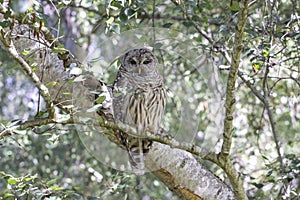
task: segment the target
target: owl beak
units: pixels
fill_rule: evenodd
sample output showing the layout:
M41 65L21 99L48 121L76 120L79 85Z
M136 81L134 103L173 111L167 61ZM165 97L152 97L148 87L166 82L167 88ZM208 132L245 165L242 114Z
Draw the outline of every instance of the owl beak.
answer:
M142 70L141 66L139 66L138 69L138 74L141 74Z

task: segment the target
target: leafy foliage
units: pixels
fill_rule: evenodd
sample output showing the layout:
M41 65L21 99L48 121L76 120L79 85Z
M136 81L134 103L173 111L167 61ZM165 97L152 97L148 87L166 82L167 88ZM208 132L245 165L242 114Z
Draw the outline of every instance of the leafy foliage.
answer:
M86 61L86 52L97 51L109 37L116 37L129 30L144 28L151 30L162 27L171 36L180 33L189 39L189 47L184 55L177 53L175 39L167 44L146 34L139 36L141 43L150 43L155 47L168 90L169 96L165 122L166 129L173 133L180 129L184 132L190 127L180 127L183 116L182 105L193 115L185 121L196 121L196 133L191 140L182 133L174 137L203 146L204 137L217 139L208 145L212 151L218 150L219 135L210 135L222 130L223 110L216 109L215 105L222 105L225 97L225 82L227 78L227 70L230 65L229 57L234 43L233 38L236 25L236 17L240 8L236 0L231 6L229 1L169 1L157 0L153 8L153 2L148 0L126 1L119 0L105 1L70 1L32 1L25 13L14 6L4 13L5 21L0 22L0 26L5 28L13 25L12 12L17 13L16 17L34 22L37 34L43 26L51 28L52 34L64 45L53 48L53 52L63 54L69 52ZM249 81L252 89L240 79L237 86L236 96L237 100L234 121L235 131L232 158L236 167L244 176L245 188L250 199L266 199L270 198L293 199L299 198L299 162L300 98L299 90L300 84L299 67L300 49L299 1L256 1L251 3L245 33L242 60L240 71L245 80ZM79 139L75 128L71 126L54 125L38 127L10 137L0 138L1 151L0 156L0 194L2 198L11 199L18 197L31 198L52 197L78 199L100 197L126 198L139 199L148 197L153 199L176 198L170 191L152 176L138 177L112 169L102 164L86 152ZM0 56L1 71L0 78L0 119L1 127L10 127L22 120L36 119L47 114L37 90L19 69L18 65L12 60L7 59L8 55L1 49ZM111 84L119 63L111 60L110 64L101 64L103 68L99 78ZM269 98L275 118L271 122L265 104L253 92L253 88L265 98ZM209 162L208 167L225 180L227 176ZM278 143L274 140L272 124L276 125L279 134ZM87 64L90 68L100 63L95 59ZM113 55L114 49L112 44L105 53ZM23 56L28 56L33 52L29 49L24 49ZM182 92L181 98L176 96L176 89ZM104 97L98 97L97 102L102 103ZM282 161L279 157L278 150L282 155ZM218 99L221 103L217 104L214 99ZM48 86L56 83L51 81ZM15 2L28 2L21 0Z

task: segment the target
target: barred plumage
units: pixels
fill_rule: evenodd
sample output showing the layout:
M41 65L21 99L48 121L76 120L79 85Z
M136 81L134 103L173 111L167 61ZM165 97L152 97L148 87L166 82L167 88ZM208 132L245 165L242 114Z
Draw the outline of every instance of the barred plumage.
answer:
M128 152L130 161L132 166L137 169L142 170L144 169L144 161L143 163L144 156L149 150L152 142L148 139L144 139L141 134L146 131L154 134L158 134L160 129L163 116L166 104L166 92L164 88L163 81L157 69L157 60L153 53L144 48L142 49L134 49L127 52L121 59L121 66L118 72L117 77L114 83L113 92L113 100L114 116L117 122L121 122L131 126L136 127L138 135L129 135L123 132L119 132L119 136L122 143L126 148Z

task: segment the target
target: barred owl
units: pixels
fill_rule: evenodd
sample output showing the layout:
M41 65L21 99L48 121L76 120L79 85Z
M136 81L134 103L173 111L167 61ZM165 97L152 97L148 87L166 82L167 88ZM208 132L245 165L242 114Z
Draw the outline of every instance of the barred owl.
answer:
M158 62L154 54L149 50L145 48L130 50L121 57L121 65L117 74L113 87L113 109L116 122L121 122L137 129L137 135L130 135L127 133L119 131L118 135L121 142L127 150L129 156L129 160L133 168L139 170L144 170L144 159L145 155L149 150L152 143L150 140L143 138L142 134L146 131L155 134L159 134L162 120L166 104L166 93L162 78L159 73L157 66Z

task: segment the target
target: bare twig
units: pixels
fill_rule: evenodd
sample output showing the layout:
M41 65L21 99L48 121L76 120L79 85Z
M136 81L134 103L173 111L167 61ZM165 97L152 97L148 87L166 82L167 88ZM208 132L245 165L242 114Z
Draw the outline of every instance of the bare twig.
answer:
M281 165L282 167L283 165L283 159L280 150L279 139L277 127L275 124L276 124L273 113L273 109L270 102L270 95L268 89L267 79L268 79L269 68L270 67L266 66L265 73L263 81L263 85L264 99L264 105L267 111L268 116L270 123L274 139L275 145L276 145L276 149L278 156L279 161Z
M39 119L31 121L27 121L21 124L10 127L4 127L4 129L1 133L0 131L0 138L4 138L3 137L15 134L17 134L16 130L24 130L30 128L32 128L38 126L46 125L55 123L54 119L46 118L44 119Z
M250 89L257 98L262 102L264 102L264 98L262 94L253 86L255 85L252 85L250 81L245 78L243 73L240 71L238 71L238 75L247 86L247 87L251 88Z

